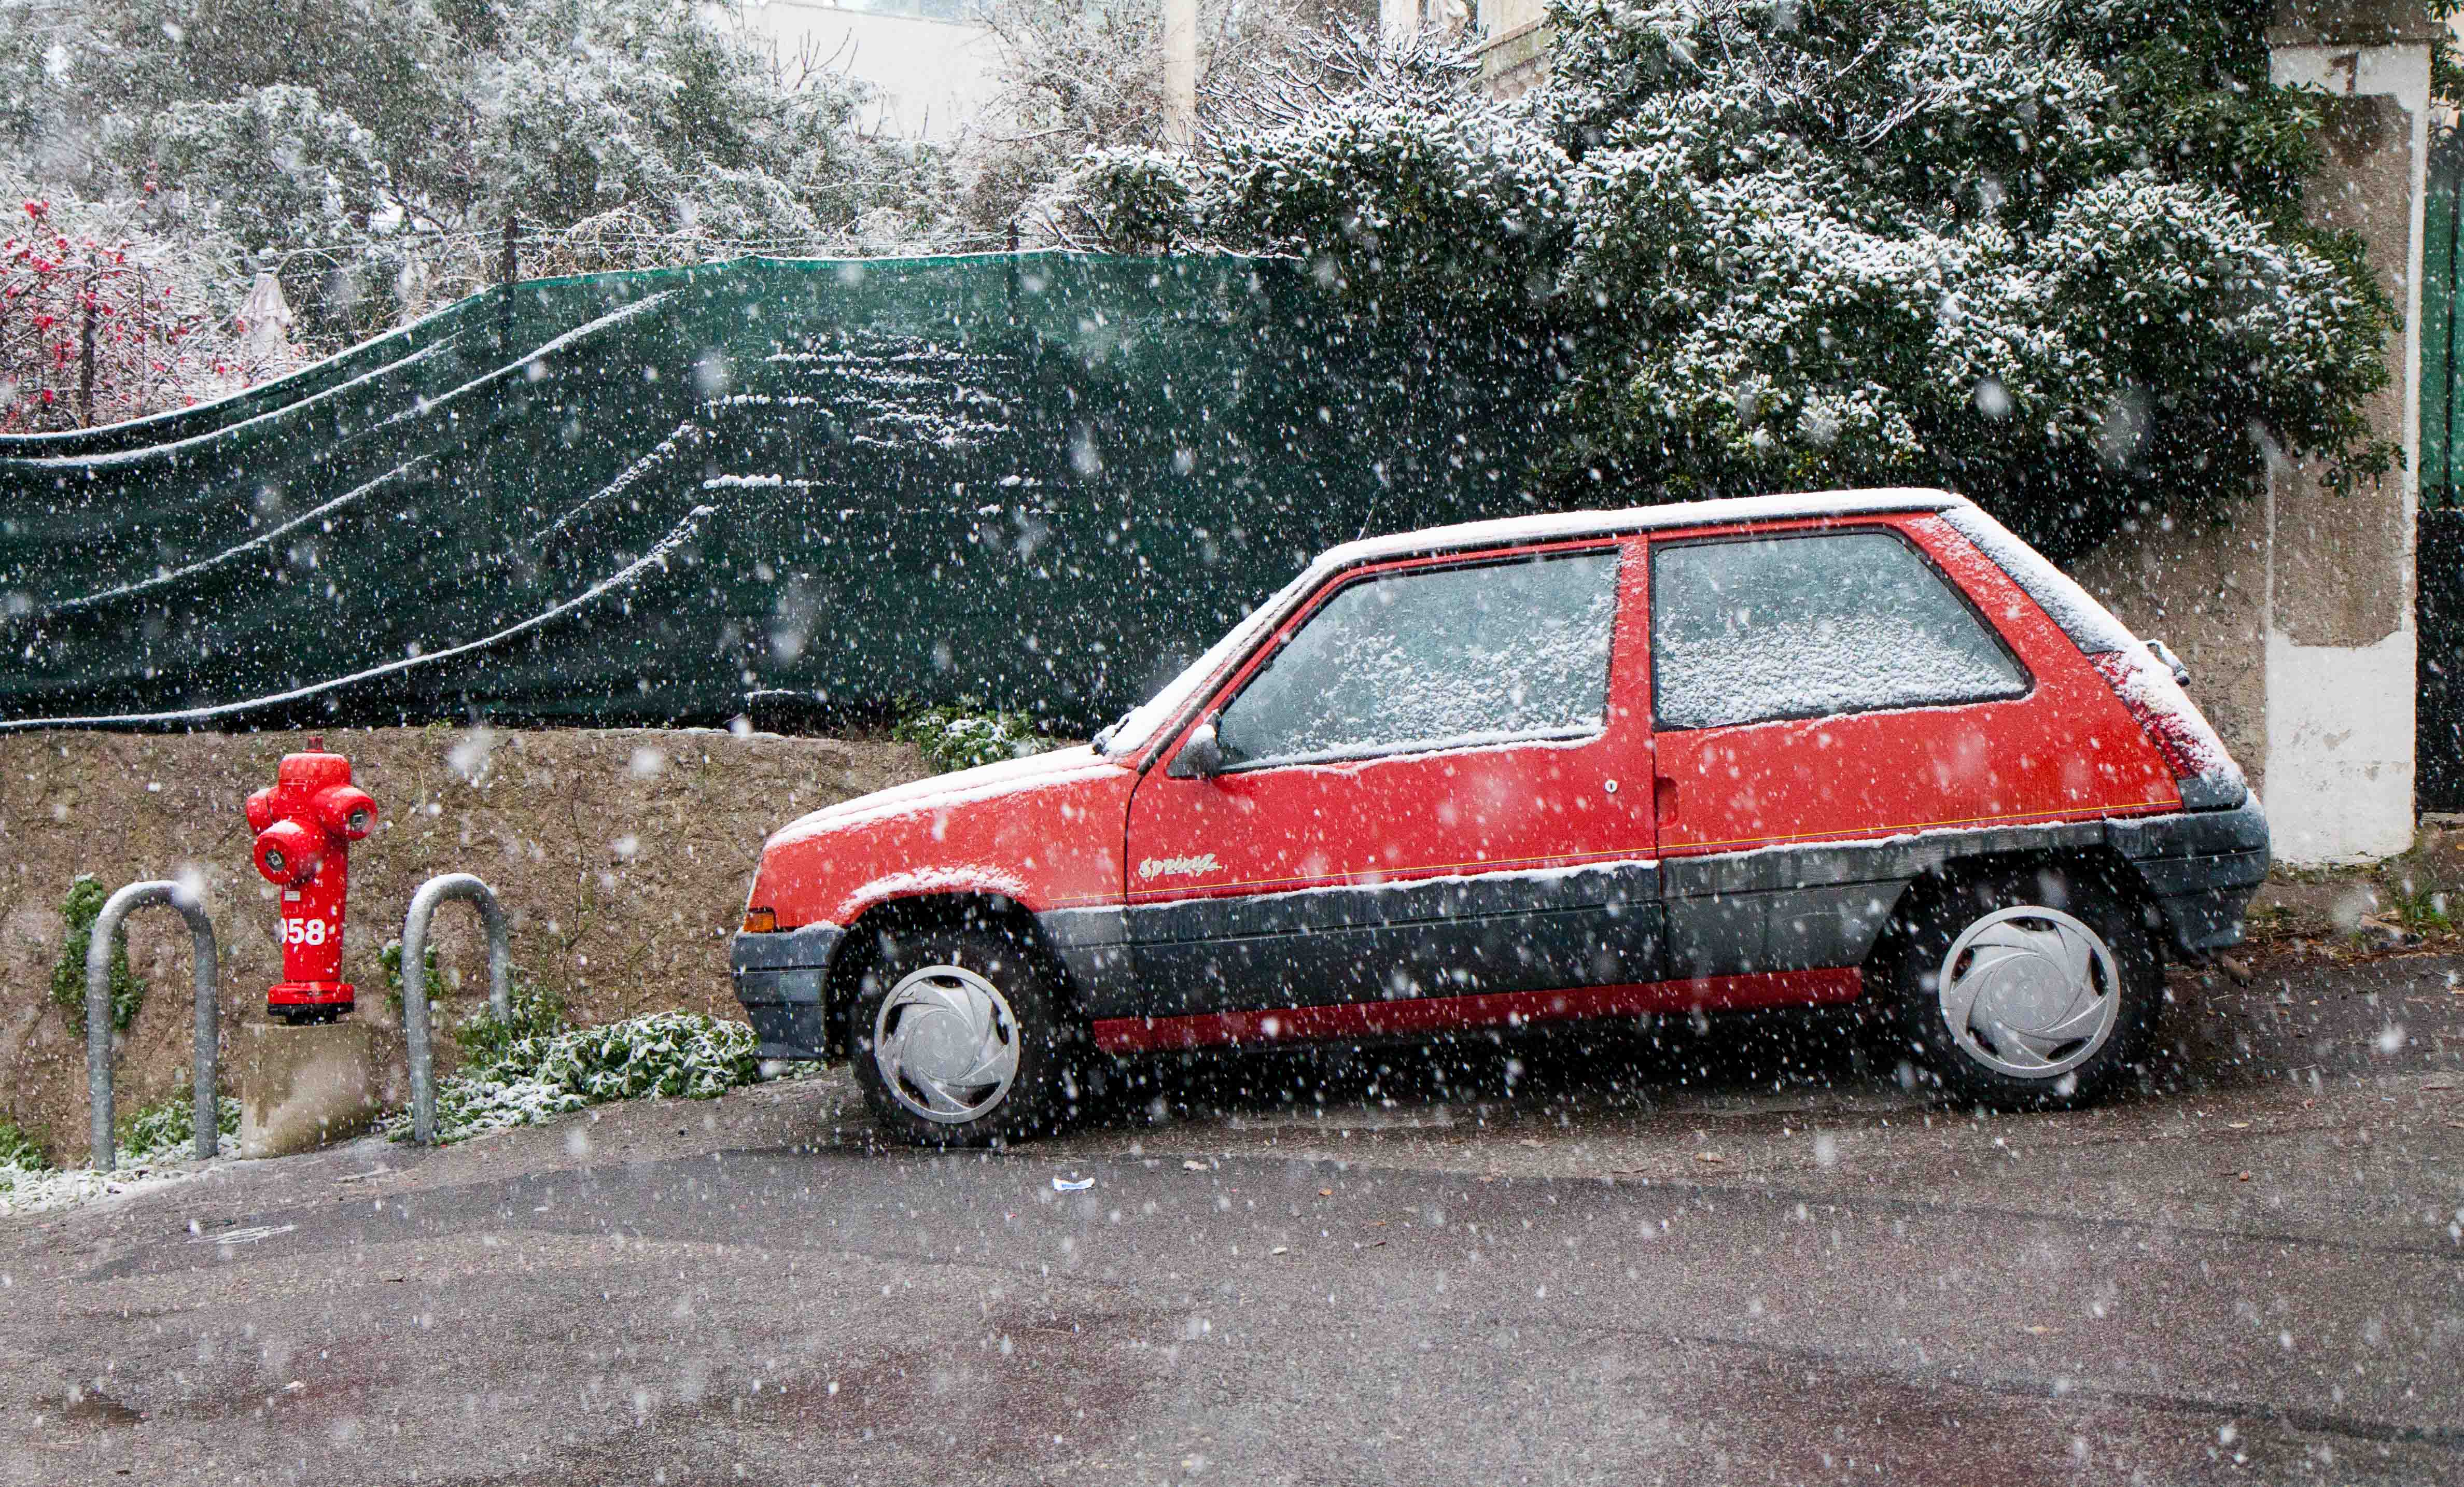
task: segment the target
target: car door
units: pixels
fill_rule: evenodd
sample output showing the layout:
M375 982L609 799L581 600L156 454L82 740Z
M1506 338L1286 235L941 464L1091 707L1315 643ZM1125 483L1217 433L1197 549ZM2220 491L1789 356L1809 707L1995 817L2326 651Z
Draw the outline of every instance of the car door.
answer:
M1640 658L1639 540L1384 564L1333 579L1164 749L1131 798L1126 857L1130 935L1147 1021L1141 1038L1113 1029L1119 1047L1424 1028L1521 1017L1514 996L1545 990L1654 980L1660 962L1643 672ZM1219 773L1179 778L1164 765L1199 726L1213 726L1223 759Z
M1665 868L1671 972L1688 977L1747 976L1858 964L1897 898L1901 881L1881 865L1891 839L1930 830L2049 820L2076 803L2064 788L2064 764L2036 715L2036 679L1958 584L1897 523L1877 523L1654 538L1650 555L1657 815Z

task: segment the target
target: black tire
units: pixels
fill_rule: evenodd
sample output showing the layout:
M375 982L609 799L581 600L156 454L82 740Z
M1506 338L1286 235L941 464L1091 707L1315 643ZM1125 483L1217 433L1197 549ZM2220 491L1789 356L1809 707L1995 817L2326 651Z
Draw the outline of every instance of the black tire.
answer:
M1899 1046L1959 1102L2004 1109L2067 1109L2094 1104L2143 1062L2156 1032L2166 993L2159 944L2136 897L2095 863L2048 862L1964 871L1915 890L1878 957L1890 993ZM1941 991L1945 970L1957 981L1988 965L1996 949L2014 961L2089 967L2086 981L2053 996L2076 995L2069 1014L2048 1014L2045 1034L2024 1027L2021 1037L1991 1017L1983 994L1969 1005L1969 1038L1961 1039ZM2101 1036L2058 1040L2049 1033L2068 1025L2068 1018L2101 1020ZM2040 1060L2042 1072L2018 1073L2007 1064ZM2101 944L2101 956L2071 926L2083 927ZM2032 955L2031 944L2063 947L2059 952ZM1954 947L1961 949L1957 967L1947 964Z
M913 1145L944 1148L998 1147L1057 1129L1071 1104L1070 1053L1074 1047L1057 978L1037 949L995 926L889 930L878 936L850 1009L849 1044L856 1078L875 1117L885 1128ZM935 1001L979 1001L987 987L996 1002L977 1050L1003 1044L1014 1061L1005 1088L986 1097L988 1085L972 1081L948 1085L902 1069L896 1086L875 1039L885 1002L901 993L901 1001L886 1029L893 1039L907 1017L937 1018L942 1026L919 1035L952 1044L956 1029L972 1041L979 1030ZM945 1101L958 1108L927 1114Z

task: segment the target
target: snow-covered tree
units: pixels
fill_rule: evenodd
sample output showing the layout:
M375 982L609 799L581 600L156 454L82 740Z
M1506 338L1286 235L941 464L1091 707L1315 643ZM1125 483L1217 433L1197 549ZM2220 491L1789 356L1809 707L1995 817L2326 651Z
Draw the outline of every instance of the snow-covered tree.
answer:
M2319 165L2322 99L2268 82L2265 0L2211 4L2058 0L1557 0L1549 83L1509 105L1427 88L1402 101L1356 89L1184 169L1186 237L1307 256L1363 311L1480 317L1521 359L1558 376L1535 478L1552 499L1588 504L1857 483L1942 482L1967 489L2056 550L2076 550L2145 511L2189 516L2253 491L2267 461L2288 452L2324 456L2346 477L2383 470L2388 450L2368 441L2360 405L2387 381L2382 353L2392 309L2351 241L2305 224L2300 195Z
M985 14L1000 59L998 94L983 119L973 126L957 161L959 214L975 232L991 240L1014 224L1032 241L1076 244L1093 230L1075 216L1093 197L1063 182L1088 164L1082 157L1100 154L1116 166L1140 159L1169 173L1160 157L1188 143L1173 137L1167 108L1161 11L1153 0L1085 4L1078 0L996 0ZM1348 0L1199 0L1198 130L1208 136L1308 55L1325 29L1344 26ZM1121 183L1132 195L1142 194L1162 179ZM1124 218L1134 237L1146 225Z
M437 297L466 292L493 278L505 217L521 218L527 264L563 271L671 263L751 250L820 251L857 240L869 211L935 201L915 184L935 164L861 135L856 84L825 67L797 67L748 30L729 0L0 0L0 161L48 193L133 206L136 230L224 256L232 304L260 269L275 272L309 340L331 345L396 319L403 282Z
M891 190L900 159L858 136L854 120L859 95L840 75L823 69L795 74L733 22L713 22L707 7L664 0L526 0L506 9L501 40L475 64L466 99L474 116L462 191L430 193L449 211L459 207L492 222L510 209L557 228L621 210L678 232L743 244L807 242L850 226L870 198Z

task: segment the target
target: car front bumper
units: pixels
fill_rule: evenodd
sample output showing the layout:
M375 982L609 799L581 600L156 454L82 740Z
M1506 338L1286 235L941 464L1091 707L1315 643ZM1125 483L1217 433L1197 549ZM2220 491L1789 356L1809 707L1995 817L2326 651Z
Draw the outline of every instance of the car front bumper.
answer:
M758 1055L763 1059L814 1060L829 1058L825 991L828 965L846 932L839 925L818 924L773 933L736 933L731 944L731 972L735 991L759 1039Z

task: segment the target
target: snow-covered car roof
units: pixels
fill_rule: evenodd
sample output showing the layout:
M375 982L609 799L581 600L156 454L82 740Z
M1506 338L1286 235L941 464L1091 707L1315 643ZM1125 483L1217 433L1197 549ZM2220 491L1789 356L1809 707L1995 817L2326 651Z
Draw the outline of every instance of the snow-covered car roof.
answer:
M1917 511L1943 511L1971 505L1968 498L1937 489L1892 488L1775 494L1492 519L1365 538L1330 549L1310 564L1310 573L1318 575L1368 561L1463 548L1518 545L1657 529Z
M1186 705L1219 669L1248 648L1286 611L1335 572L1367 562L1441 552L1521 545L1666 528L1973 508L1965 497L1936 489L1894 488L1763 495L1600 511L1583 511L1476 521L1355 540L1326 551L1147 702L1097 735L1098 750L1112 754L1134 752Z

